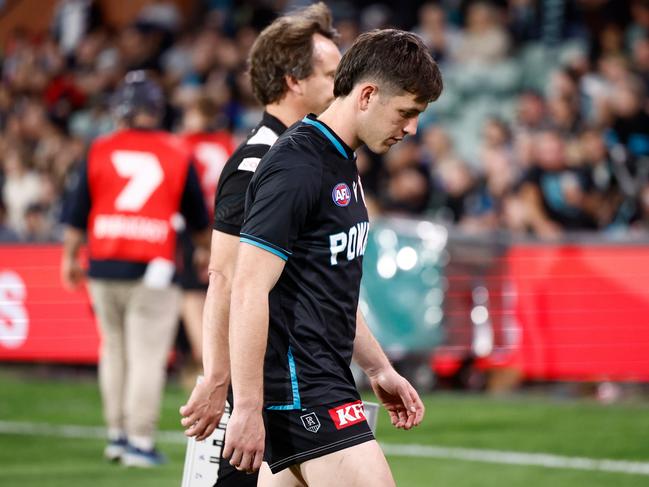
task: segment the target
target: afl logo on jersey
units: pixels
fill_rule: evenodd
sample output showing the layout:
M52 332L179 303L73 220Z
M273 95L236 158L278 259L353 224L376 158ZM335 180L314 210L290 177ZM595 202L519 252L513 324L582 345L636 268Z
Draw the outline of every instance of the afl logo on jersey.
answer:
M348 206L351 200L351 193L350 189L348 185L344 183L338 183L333 189L332 194L332 198L335 204L340 207L344 207Z

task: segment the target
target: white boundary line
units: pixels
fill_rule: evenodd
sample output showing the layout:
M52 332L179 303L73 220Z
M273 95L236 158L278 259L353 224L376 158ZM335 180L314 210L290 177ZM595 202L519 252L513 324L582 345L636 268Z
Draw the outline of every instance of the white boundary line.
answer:
M649 475L649 462L627 461L564 456L540 453L525 453L485 449L473 449L424 445L380 443L386 455L391 456L443 459L524 466L531 466L556 469L567 469L643 475ZM48 436L70 438L91 438L104 439L106 435L105 427L69 425L55 425L43 423L0 421L0 434L12 434L32 436ZM187 438L179 431L160 431L157 436L159 441L167 443L186 444Z
M563 456L541 453L527 453L482 449L471 449L452 447L442 447L423 445L415 445L405 444L401 445L381 443L381 445L385 454L389 456L400 456L458 460L512 465L531 466L559 469L569 469L610 472L643 475L649 475L649 462L640 462Z
M94 426L70 425L55 425L47 423L19 422L0 420L0 434L10 434L30 436L44 436L68 438L93 439L107 439L106 430L104 427ZM158 441L169 443L182 444L186 443L187 439L180 431L159 431L157 434Z

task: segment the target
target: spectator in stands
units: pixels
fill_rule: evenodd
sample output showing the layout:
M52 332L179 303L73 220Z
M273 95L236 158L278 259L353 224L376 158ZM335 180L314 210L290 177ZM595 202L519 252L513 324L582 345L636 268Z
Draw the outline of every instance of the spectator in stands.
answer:
M102 16L100 8L94 0L60 0L57 4L52 23L52 32L60 47L63 54L67 55L71 55L82 40L84 35L102 22Z
M541 25L539 15L539 9L541 8L538 3L533 0L518 0L508 2L508 24L509 30L512 34L514 41L518 44L529 41L537 40L540 36L541 32Z
M7 243L18 242L20 239L18 234L10 227L6 223L6 208L2 197L0 195L0 242Z
M26 208L24 219L25 224L22 233L21 240L27 243L40 243L53 242L58 240L54 232L52 225L52 220L48 218L48 208L42 203L32 203Z
M134 24L126 28L119 33L118 45L120 53L120 57L127 71L142 69L156 71L160 71L160 60L162 45L162 40L159 34L143 25Z
M597 69L590 72L582 77L581 83L583 92L587 98L589 105L587 109L589 123L609 126L612 120L611 109L611 102L618 90L618 88L628 82L630 74L628 69L626 60L621 57L609 57L600 58L596 63Z
M554 96L548 100L548 123L551 128L561 133L566 137L570 137L576 135L579 131L582 124L577 99L564 96Z
M146 25L153 26L162 30L172 33L179 31L182 25L182 17L175 2L168 0L154 0L144 6L137 16L137 21Z
M452 139L446 130L441 125L431 125L424 129L421 139L422 147L422 155L427 162L430 168L438 162L454 157L454 148Z
M337 25L337 29L340 35L339 44L341 52L344 53L353 43L353 42L360 33L359 26L353 11L347 13L344 17L338 20Z
M73 79L75 89L83 93L90 104L101 102L107 92L111 91L117 85L123 74L121 65L122 59L120 52L114 38L111 37L106 29L99 29L85 36L75 52Z
M384 211L391 213L403 213L411 215L421 214L427 209L431 191L430 173L428 168L421 160L419 147L416 142L410 140L398 145L384 157L385 180L381 189L382 196L380 203Z
M626 228L637 212L636 196L641 187L635 180L635 169L625 163L629 160L614 162L606 145L605 137L601 130L593 127L583 129L579 137L579 156L583 167L590 172L594 192L597 196L598 206L596 217L600 228Z
M461 229L471 232L494 231L508 226L503 220L505 200L510 197L515 183L519 175L519 168L514 166L513 159L512 137L508 125L502 120L494 117L486 120L483 130L483 139L479 155L480 162L478 175L470 192L465 198L465 211L460 223Z
M619 86L612 98L611 105L613 117L609 138L610 145L620 144L624 147L631 157L636 158L649 156L649 116L643 102L645 95L641 84L636 80L630 80L623 85Z
M512 146L514 163L519 170L523 171L532 166L533 139L535 135L549 126L546 101L541 93L533 90L527 90L522 92L517 96L515 108L515 118L512 130L513 134Z
M9 226L16 232L21 233L24 229L25 222L24 217L26 210L30 204L38 202L42 194L42 187L41 180L38 174L29 168L29 163L27 159L27 152L23 147L16 145L10 145L3 155L4 184L2 190L2 198L6 205Z
M546 103L542 94L533 90L527 90L521 92L518 96L516 102L516 122L514 125L516 132L535 133L547 127Z
M563 67L555 70L551 73L549 82L545 96L550 99L557 98L565 98L569 100L578 101L580 90L578 74L569 69Z
M488 65L504 60L510 48L510 42L507 32L501 22L494 6L488 1L476 1L469 5L466 16L466 27L459 39L457 47L453 53L454 61L458 63L476 63L482 65Z
M0 83L0 130L3 130L6 126L10 111L12 107L12 94L8 86L4 83ZM0 138L2 138L2 132L0 132Z
M649 184L645 184L639 192L637 204L638 209L632 220L631 228L633 233L642 235L649 232Z
M508 213L508 206L518 205L518 202L513 203L515 182L519 179L520 168L513 165L512 158L503 152L486 152L482 160L483 168L483 176L479 187L480 193L479 205L473 205L473 214L478 217L480 226L490 230L502 230L519 226L511 222L512 215Z
M99 99L92 102L82 109L75 112L69 119L68 127L69 133L73 136L78 137L86 144L91 143L94 139L111 131L113 127L113 122L107 109L106 100Z
M452 26L447 20L446 12L440 4L433 2L426 2L420 8L418 14L419 24L414 28L414 32L420 35L429 49L432 55L437 62L442 64L447 61L453 48L459 41L461 36L457 29Z
M604 57L625 57L625 43L623 26L616 19L606 19L603 25L592 39L591 52L591 59L596 59Z
M641 79L644 86L644 93L649 93L649 34L638 38L634 42L632 48L632 64L635 74Z
M433 172L434 186L439 191L434 191L432 201L430 202L431 208L438 219L449 224L459 224L469 210L470 199L475 189L476 181L475 176L466 162L456 157L452 157L436 164Z
M646 0L632 0L631 5L632 22L626 33L627 45L632 46L635 40L640 37L645 36L649 34L649 2Z
M597 226L594 214L596 210L594 201L591 196L592 184L589 173L581 169L569 167L567 163L566 143L557 131L547 130L535 136L534 147L534 158L535 164L525 175L519 191L528 227L535 235L544 238L556 238L565 230L595 230Z
M512 136L511 131L507 123L498 117L493 116L486 119L483 126L482 137L482 142L480 151L483 155L486 152L493 151L500 152L506 155L510 155L512 148Z

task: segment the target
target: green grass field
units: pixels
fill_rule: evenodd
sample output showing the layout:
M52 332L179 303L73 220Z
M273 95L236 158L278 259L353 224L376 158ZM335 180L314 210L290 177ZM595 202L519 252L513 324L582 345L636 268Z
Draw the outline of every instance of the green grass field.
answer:
M393 447L399 444L494 450L640 462L649 462L649 406L640 402L605 406L590 401L558 400L534 396L495 399L483 396L438 394L426 397L427 414L423 425L410 432L395 431L388 423L386 414L381 414L378 435L380 441ZM159 446L169 457L170 463L156 470L132 470L102 461L103 440L0 433L0 487L59 486L63 487L156 486L180 486L184 458L184 444L176 442L161 442ZM388 458L399 486L446 486L459 487L522 486L527 487L592 486L649 486L649 475L504 464L462 460L389 455ZM94 380L87 378L36 379L29 375L1 372L0 377L0 421L45 423L59 425L101 426L99 396ZM167 388L161 422L161 430L180 430L177 411L186 394L174 385Z

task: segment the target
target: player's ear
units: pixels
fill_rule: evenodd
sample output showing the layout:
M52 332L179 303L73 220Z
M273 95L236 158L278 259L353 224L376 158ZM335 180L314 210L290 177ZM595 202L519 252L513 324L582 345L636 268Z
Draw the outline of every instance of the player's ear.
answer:
M372 101L376 96L378 92L378 85L371 83L363 83L360 87L358 97L360 111L366 111Z
M303 93L301 84L299 80L295 76L291 75L285 75L284 79L289 92L290 91L297 95L302 95Z

